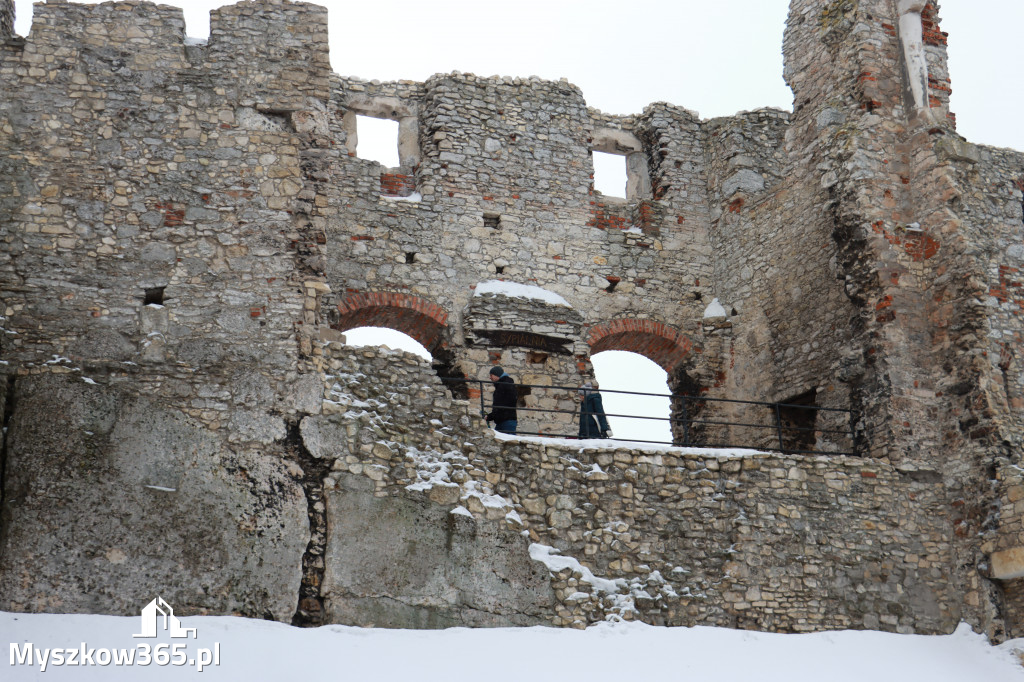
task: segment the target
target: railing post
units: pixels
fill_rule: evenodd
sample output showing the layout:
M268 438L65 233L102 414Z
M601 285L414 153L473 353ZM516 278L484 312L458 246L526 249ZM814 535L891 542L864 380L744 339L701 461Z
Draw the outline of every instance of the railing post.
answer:
M779 403L774 404L775 409L776 425L779 442L779 451L785 453L782 427L781 410Z
M852 410L847 413L848 418L849 432L851 441L850 442L850 451L853 456L860 456L857 447L855 435L855 431L854 414Z
M485 418L486 416L484 397L484 382L481 380L474 380L479 384L480 404L480 414L481 418Z
M686 397L684 394L681 398L682 410L683 438L683 447L689 447L689 426L688 413L686 405Z

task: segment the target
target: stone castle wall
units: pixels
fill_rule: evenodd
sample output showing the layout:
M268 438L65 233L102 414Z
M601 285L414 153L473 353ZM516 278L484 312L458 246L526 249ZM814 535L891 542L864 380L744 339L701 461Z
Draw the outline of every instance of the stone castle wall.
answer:
M278 0L250 0L212 12L210 41L186 45L181 10L145 3L38 5L29 38L10 38L8 3L0 5L0 276L4 425L0 574L6 609L126 612L141 599L143 567L150 567L184 609L320 622L444 624L583 623L614 615L678 624L703 622L792 630L850 626L940 632L962 618L1000 637L1021 628L1019 466L1021 432L1020 308L1021 154L975 147L956 135L935 2L793 0L783 48L795 111L761 110L704 122L680 106L658 102L628 117L592 110L568 82L439 73L425 82L370 83L330 73L324 7ZM476 420L479 388L444 390L436 374L482 379L499 363L522 383L574 386L592 376L591 355L606 350L637 351L663 366L674 389L707 397L795 402L853 410L854 441L825 433L850 427L843 417L817 416L808 445L827 453L855 449L868 459L658 454L493 440ZM363 325L392 327L417 339L434 355L433 373L407 359L344 351L338 333ZM356 155L359 114L398 121L399 167L386 168ZM223 535L202 553L181 555L159 531L199 505ZM370 579L388 561L387 528L423 550L428 573L400 569L388 594ZM619 153L629 172L625 200L592 189L594 151ZM491 563L524 595L518 603L498 585L459 581ZM770 425L765 410L712 405L702 415ZM522 406L573 410L571 396L537 390L521 396ZM564 433L572 420L522 412L532 431ZM721 442L749 437L741 428L709 426L696 436ZM105 515L95 513L121 488L134 491ZM713 297L725 305L726 318L703 317ZM368 561L346 569L344 558L359 551ZM123 545L110 542L114 527L127 529ZM534 293L510 294L498 280Z

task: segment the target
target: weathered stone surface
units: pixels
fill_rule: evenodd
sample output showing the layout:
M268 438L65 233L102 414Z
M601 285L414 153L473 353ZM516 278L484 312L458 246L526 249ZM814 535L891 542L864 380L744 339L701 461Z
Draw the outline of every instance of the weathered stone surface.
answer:
M132 615L157 593L167 598L179 613L235 613L289 620L294 612L300 574L300 560L308 538L305 499L279 458L258 452L226 449L218 438L175 410L70 376L44 375L19 380L14 396L17 408L8 433L0 555L0 593L4 610Z
M416 494L376 497L370 480L343 474L326 493L328 521L326 564L323 593L330 622L355 625L400 628L478 627L549 624L553 595L546 569L530 560L526 540L503 524L452 512L452 506L436 504Z

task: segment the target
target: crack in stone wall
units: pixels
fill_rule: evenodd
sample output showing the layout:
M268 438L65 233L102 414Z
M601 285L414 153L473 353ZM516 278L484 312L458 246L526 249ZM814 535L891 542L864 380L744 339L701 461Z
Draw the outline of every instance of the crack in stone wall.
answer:
M327 538L327 522L325 514L324 486L323 482L332 462L314 457L304 445L299 427L303 414L289 421L286 449L289 457L298 463L302 470L301 484L307 501L310 540L302 557L302 577L296 610L291 624L301 627L317 627L325 623L321 588L325 571L324 556Z

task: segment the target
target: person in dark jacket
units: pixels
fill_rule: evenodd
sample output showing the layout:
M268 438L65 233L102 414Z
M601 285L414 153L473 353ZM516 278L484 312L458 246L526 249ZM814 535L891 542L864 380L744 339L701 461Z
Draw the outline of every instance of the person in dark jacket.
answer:
M490 371L490 379L494 385L494 392L492 402L492 411L486 415L486 421L494 422L496 431L515 435L517 427L517 414L516 409L518 396L513 379L499 366L495 366Z
M598 390L599 384L595 381L586 383L578 390L581 396L579 438L584 439L608 438L612 436L604 411L602 399Z

